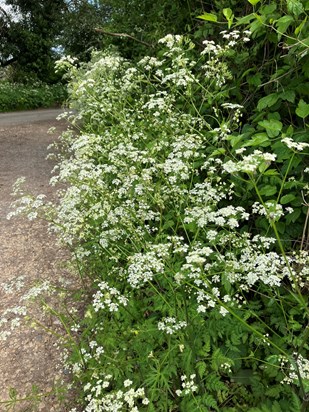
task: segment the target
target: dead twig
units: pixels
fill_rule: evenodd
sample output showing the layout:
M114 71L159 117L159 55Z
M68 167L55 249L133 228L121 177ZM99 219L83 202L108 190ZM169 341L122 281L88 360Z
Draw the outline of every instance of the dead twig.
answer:
M151 44L138 39L126 33L119 33L109 32L99 28L95 28L94 30L99 33L106 35L113 36L113 37L128 38L135 41L148 47L153 47L153 45Z

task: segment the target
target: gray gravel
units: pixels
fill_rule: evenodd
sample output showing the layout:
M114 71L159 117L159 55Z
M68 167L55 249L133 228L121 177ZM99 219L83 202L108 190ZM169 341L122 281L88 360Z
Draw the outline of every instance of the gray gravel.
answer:
M0 113L0 126L9 126L25 124L30 124L38 122L50 120L54 120L60 114L64 112L64 109L41 109L37 110L21 111L14 112Z

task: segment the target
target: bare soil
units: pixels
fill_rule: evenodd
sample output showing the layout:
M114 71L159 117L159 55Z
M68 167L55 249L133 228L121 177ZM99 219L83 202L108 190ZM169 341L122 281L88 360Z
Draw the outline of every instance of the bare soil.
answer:
M35 194L44 193L51 200L55 195L55 189L49 186L49 181L54 164L51 160L46 160L48 146L58 136L47 134L49 127L56 126L58 134L67 127L65 121L41 120L30 123L11 125L2 125L0 120L0 322L3 313L10 308L25 305L21 298L27 290L39 281L48 280L56 282L64 276L65 271L61 265L66 256L66 251L56 245L55 239L48 232L46 223L38 220L31 222L22 217L6 220L10 210L12 186L18 177L25 176L28 190ZM37 405L29 401L19 401L12 410L19 412L33 411L60 412L67 412L70 408L59 402L55 392L55 385L67 377L59 361L61 353L56 339L41 328L32 328L22 320L21 326L13 330L10 336L4 341L0 340L0 411L6 411L8 405L4 403L15 391L18 399L27 398L33 392L37 392L39 401ZM32 313L47 328L58 327L57 320L45 315L39 306L35 306ZM24 276L24 286L9 291L5 285L14 283L20 276Z

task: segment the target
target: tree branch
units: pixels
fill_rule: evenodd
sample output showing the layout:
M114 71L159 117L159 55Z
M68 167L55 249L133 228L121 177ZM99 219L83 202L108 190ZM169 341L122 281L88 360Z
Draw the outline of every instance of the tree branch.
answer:
M111 36L116 37L123 37L131 39L148 47L153 47L153 45L151 44L138 39L126 33L117 33L109 32L99 28L95 28L94 30L99 33L103 33L102 34Z

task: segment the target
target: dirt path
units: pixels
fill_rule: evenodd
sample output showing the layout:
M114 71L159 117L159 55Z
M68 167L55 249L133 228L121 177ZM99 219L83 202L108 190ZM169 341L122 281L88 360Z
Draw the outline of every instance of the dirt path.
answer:
M9 330L9 324L1 325L1 320L4 312L10 308L24 306L24 302L21 299L26 290L38 281L51 280L56 280L63 275L63 271L58 267L58 263L64 255L63 251L56 247L54 241L47 232L46 224L40 221L29 222L23 218L18 218L11 220L6 219L12 199L12 185L20 176L26 176L27 186L34 194L44 193L47 197L52 198L54 194L53 189L48 184L53 166L52 161L46 160L47 146L58 136L47 134L47 130L52 126L56 126L59 133L67 127L64 121L60 124L54 120L43 120L37 118L23 124L17 121L17 125L8 126L3 120L4 116L0 114L0 334L2 329ZM33 329L22 325L12 331L11 335L4 341L0 339L0 401L4 400L9 398L9 388L15 388L19 398L30 393L34 384L40 394L51 392L56 381L63 379L62 371L59 365L59 351L54 338L47 334L41 329ZM37 409L28 402L20 402L13 410L18 412L27 411L65 412L69 409L58 405L57 397L53 394L41 400ZM40 320L46 323L50 321L40 314L40 309L37 309ZM0 412L7 410L5 405L0 403ZM57 112L48 115L54 119ZM7 284L16 284L8 289Z

